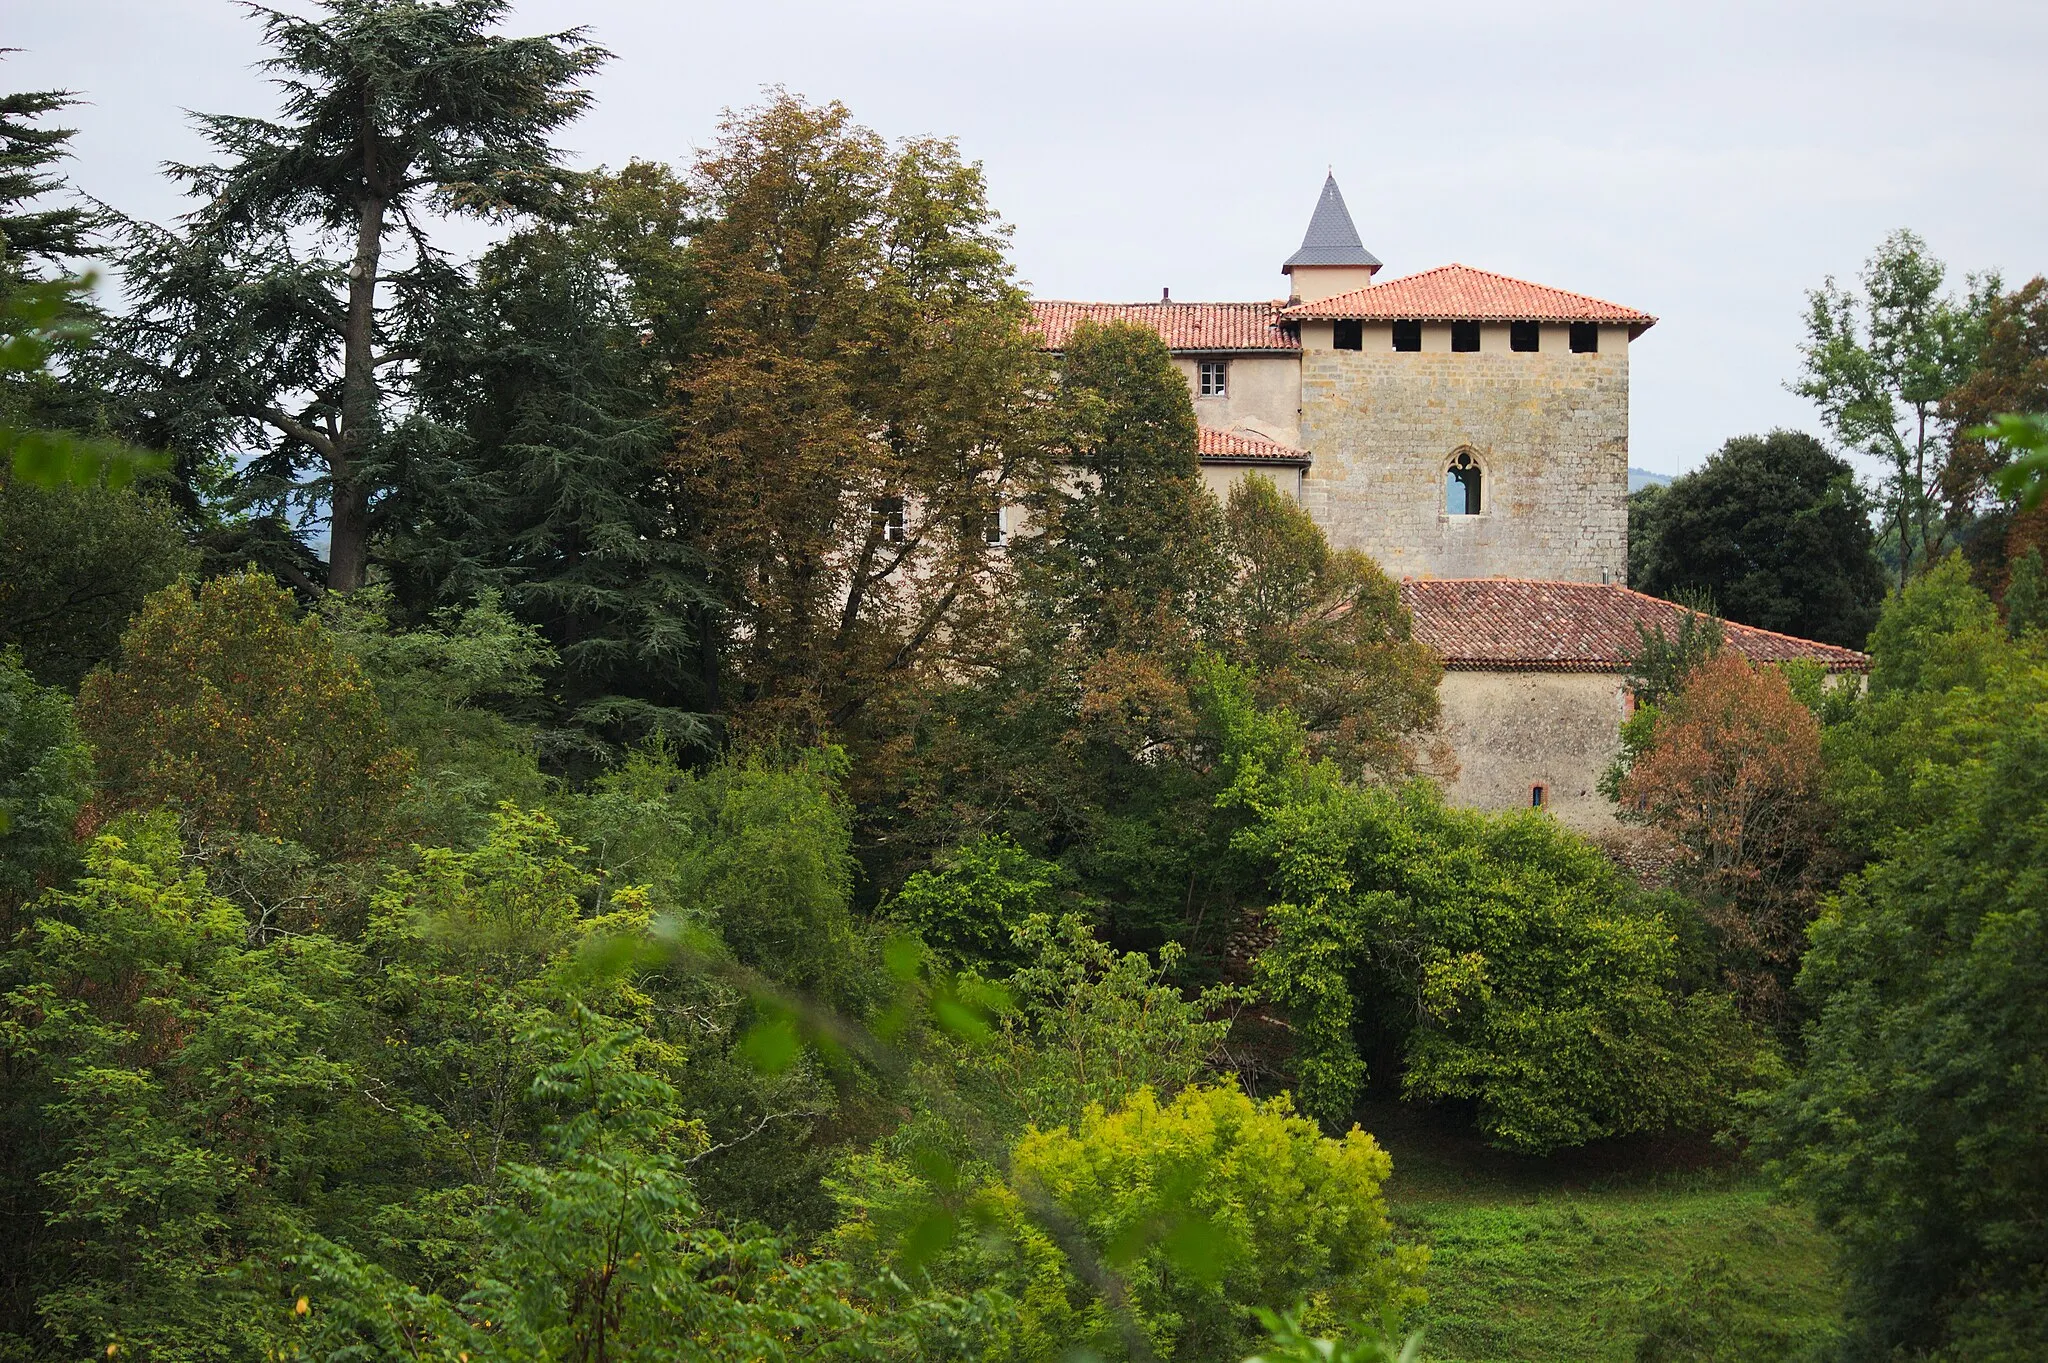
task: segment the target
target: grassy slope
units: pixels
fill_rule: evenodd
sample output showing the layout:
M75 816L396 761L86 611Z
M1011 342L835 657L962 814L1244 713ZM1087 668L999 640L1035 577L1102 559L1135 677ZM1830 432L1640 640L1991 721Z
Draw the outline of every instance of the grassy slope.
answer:
M1359 1114L1394 1157L1395 1174L1386 1191L1404 1233L1432 1247L1424 1355L1432 1363L1704 1363L1792 1360L1808 1356L1827 1340L1839 1293L1825 1240L1799 1209L1773 1203L1761 1185L1726 1166L1709 1147L1618 1146L1545 1161L1512 1157L1485 1148L1459 1123L1387 1104Z

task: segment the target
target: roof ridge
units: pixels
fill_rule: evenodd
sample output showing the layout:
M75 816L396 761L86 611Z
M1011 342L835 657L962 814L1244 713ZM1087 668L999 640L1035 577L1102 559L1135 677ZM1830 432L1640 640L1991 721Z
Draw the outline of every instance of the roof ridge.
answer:
M1383 281L1376 281L1362 289L1348 291L1328 301L1363 293L1376 289L1388 288L1429 275L1454 270L1461 270L1555 295L1598 303L1623 311L1638 311L1609 299L1545 284L1499 271L1452 261L1452 262Z

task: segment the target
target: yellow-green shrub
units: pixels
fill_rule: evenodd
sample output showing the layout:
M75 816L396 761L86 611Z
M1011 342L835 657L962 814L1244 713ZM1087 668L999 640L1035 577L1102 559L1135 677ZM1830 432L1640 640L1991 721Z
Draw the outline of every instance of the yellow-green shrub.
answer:
M1371 1136L1355 1128L1341 1139L1328 1139L1283 1096L1258 1103L1227 1083L1187 1088L1166 1105L1142 1087L1113 1112L1091 1105L1077 1126L1028 1130L1012 1148L1007 1175L992 1174L967 1201L967 1218L991 1233L961 1239L922 1264L940 1287L997 1289L1010 1298L982 1355L990 1360L1051 1363L1083 1348L1113 1359L1123 1354L1114 1320L1061 1247L1064 1234L1077 1233L1127 1284L1134 1313L1162 1359L1241 1358L1259 1334L1254 1309L1309 1302L1316 1318L1350 1318L1417 1304L1424 1251L1396 1245L1380 1190L1392 1163ZM837 1190L851 1216L832 1241L848 1258L902 1264L896 1226L917 1224L918 1178L892 1159L874 1155L847 1170Z

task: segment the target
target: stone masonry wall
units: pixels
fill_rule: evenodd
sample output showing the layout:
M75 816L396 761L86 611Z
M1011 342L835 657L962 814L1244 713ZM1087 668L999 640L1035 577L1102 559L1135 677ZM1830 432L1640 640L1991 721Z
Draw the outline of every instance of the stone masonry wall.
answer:
M1363 549L1392 576L1493 577L1625 582L1628 442L1628 335L1624 328L1602 328L1598 354L1571 354L1564 326L1544 326L1540 352L1511 352L1506 326L1486 326L1479 353L1451 353L1448 327L1426 326L1422 352L1395 352L1386 326L1367 327L1363 351L1334 350L1327 325L1303 327L1301 370L1303 444L1314 454L1301 499L1336 547ZM1445 514L1445 467L1459 448L1471 448L1484 473L1481 515Z

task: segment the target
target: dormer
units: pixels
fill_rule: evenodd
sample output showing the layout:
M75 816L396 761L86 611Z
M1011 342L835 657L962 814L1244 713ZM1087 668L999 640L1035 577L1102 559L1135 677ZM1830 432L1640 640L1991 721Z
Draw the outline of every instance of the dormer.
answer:
M1382 263L1364 248L1333 174L1328 175L1300 248L1281 267L1291 280L1291 302L1311 303L1367 287Z

